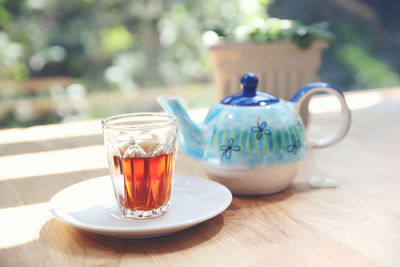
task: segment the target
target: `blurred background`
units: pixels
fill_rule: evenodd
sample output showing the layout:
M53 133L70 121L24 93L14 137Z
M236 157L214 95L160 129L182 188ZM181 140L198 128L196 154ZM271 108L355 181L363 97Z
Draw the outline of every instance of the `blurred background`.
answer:
M180 96L189 108L197 108L211 105L217 101L217 94L214 87L209 53L204 43L210 38L209 29L236 29L243 25L250 25L258 18L273 17L311 23L325 21L329 23L329 29L335 37L323 54L322 64L318 74L319 80L331 83L345 91L387 87L400 85L400 22L398 15L400 4L397 0L387 0L383 2L378 0L296 0L216 0L207 2L195 0L141 0L133 1L113 0L0 0L0 128L21 127L103 117L119 113L162 110L154 98L160 94L171 94Z

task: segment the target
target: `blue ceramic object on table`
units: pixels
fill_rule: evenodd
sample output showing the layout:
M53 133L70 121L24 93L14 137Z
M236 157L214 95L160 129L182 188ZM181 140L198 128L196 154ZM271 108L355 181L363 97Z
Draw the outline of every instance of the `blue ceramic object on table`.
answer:
M163 96L157 97L160 103L166 111L177 116L179 127L178 141L181 150L189 156L202 162L209 177L226 185L235 194L268 194L283 190L290 184L297 172L300 163L307 155L308 146L319 147L331 145L341 140L347 133L350 126L351 116L342 92L331 85L324 83L316 83L310 84L299 90L290 101L284 101L264 92L257 92L258 78L252 73L247 73L241 78L242 92L225 98L211 108L203 122L196 124L191 120L182 106L175 97ZM307 136L304 126L298 113L303 100L309 95L321 91L333 94L339 99L342 109L342 121L338 130L327 137L321 138L312 138Z

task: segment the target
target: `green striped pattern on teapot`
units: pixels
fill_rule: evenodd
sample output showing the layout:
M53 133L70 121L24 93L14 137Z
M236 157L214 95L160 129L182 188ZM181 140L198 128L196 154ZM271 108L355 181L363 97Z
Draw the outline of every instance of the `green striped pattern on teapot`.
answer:
M277 153L283 150L289 153L294 153L303 146L304 132L302 125L294 125L286 128L277 129L269 128L267 132L258 131L255 129L248 129L244 130L239 128L227 129L222 130L214 129L211 138L210 137L212 150L221 151L221 147L226 146L229 142L229 140L235 140L231 144L237 146L241 149L236 153L244 154L248 154L252 153L259 154Z

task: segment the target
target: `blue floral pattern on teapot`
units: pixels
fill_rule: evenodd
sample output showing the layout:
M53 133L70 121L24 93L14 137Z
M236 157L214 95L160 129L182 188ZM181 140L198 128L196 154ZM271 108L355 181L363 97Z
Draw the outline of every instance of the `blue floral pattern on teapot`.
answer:
M267 106L261 109L247 108L238 108L234 106L229 106L222 104L217 104L210 110L206 120L208 127L209 142L204 157L205 162L210 165L239 169L252 169L267 168L279 165L287 164L301 160L307 155L307 146L305 137L304 128L297 114L292 111L293 107L290 104L276 103L272 109Z

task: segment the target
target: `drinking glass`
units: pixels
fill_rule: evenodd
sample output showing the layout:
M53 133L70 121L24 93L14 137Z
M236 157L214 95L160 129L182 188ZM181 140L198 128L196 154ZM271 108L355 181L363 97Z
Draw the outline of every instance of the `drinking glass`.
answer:
M115 195L119 208L124 218L131 218L140 219L160 216L168 211L170 203L174 165L177 147L176 143L177 135L177 118L172 115L160 113L134 113L114 116L103 120L102 123L104 141L109 165L109 169Z

